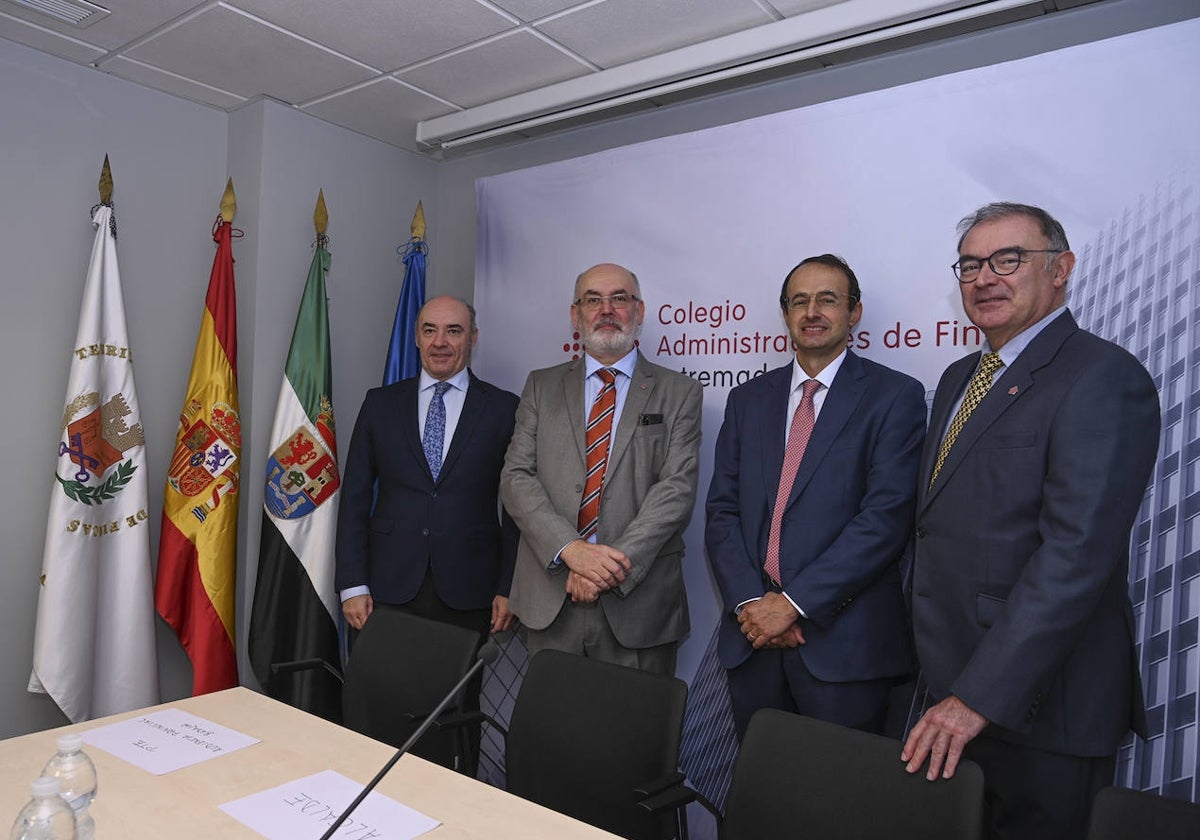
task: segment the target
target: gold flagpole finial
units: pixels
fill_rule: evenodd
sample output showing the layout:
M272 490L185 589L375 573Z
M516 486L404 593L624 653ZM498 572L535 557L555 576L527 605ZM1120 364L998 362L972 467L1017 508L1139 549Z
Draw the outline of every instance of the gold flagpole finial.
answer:
M112 204L113 182L112 175L108 156L106 153L99 182L100 203L107 205Z
M220 205L220 214L224 222L231 223L236 213L237 207L236 200L232 183L232 178L229 178Z
M418 202L410 228L412 237L419 240L423 240L426 232L426 222L421 201Z
M328 213L323 195L323 190L319 189L319 193L314 212L313 218L316 232L319 237L326 233L328 221Z

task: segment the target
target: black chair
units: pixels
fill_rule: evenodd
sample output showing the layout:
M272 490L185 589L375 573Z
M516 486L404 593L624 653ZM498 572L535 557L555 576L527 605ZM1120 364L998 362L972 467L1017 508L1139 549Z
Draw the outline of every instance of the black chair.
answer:
M1143 840L1150 837L1156 840L1197 840L1200 836L1200 804L1163 797L1155 794L1116 787L1108 787L1100 790L1094 801L1088 835L1089 840Z
M479 642L478 634L467 629L426 619L396 609L376 609L357 635L345 670L342 703L344 726L399 748L474 663ZM412 753L452 769L467 769L467 730L461 725L435 725L412 747ZM336 675L336 669L321 660L272 664L274 673L323 667ZM446 716L462 712L462 697L448 707Z
M752 717L734 769L720 836L734 840L752 840L796 836L821 840L840 837L849 840L979 840L983 827L983 775L976 763L961 761L953 779L928 782L922 774L908 775L899 757L903 745L896 740L773 709L763 709Z
M533 656L513 708L506 739L507 790L511 793L631 840L663 840L687 832L680 807L687 798L676 799L672 792L683 779L677 768L687 688L681 680L547 649ZM658 803L642 804L658 798Z

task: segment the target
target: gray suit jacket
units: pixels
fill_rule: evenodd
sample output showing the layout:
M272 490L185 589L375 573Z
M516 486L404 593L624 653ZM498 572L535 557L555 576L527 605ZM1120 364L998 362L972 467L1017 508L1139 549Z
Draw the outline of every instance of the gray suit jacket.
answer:
M1144 732L1144 712L1134 647L1134 629L1127 582L1130 533L1157 453L1160 425L1157 391L1145 368L1126 351L1079 328L1068 312L1049 324L1001 374L963 428L931 488L928 480L952 406L973 374L980 354L969 355L946 370L937 389L920 475L913 588L913 621L918 656L932 694L940 700L953 693L992 722L991 735L1042 750L1077 756L1110 756L1130 727Z
M681 564L684 547L681 533L691 515L697 489L702 390L697 381L649 362L640 354L610 449L599 519L598 542L624 551L634 568L619 587L601 595L600 603L617 641L628 648L642 648L678 641L690 628ZM566 568L547 569L559 550L578 536L577 517L584 481L584 387L585 361L581 359L531 373L522 394L513 435L501 477L501 499L522 531L509 607L530 629L543 630L553 622L567 600L565 590Z

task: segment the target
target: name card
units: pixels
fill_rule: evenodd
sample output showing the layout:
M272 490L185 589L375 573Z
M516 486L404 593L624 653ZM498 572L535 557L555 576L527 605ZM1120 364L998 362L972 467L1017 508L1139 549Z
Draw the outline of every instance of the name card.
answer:
M172 708L132 718L82 733L85 742L131 763L155 775L160 775L218 757L256 743L260 740L188 713Z
M318 840L361 791L364 786L330 769L221 805L220 809L269 840ZM440 822L376 792L371 792L332 837L336 840L410 840L439 826Z

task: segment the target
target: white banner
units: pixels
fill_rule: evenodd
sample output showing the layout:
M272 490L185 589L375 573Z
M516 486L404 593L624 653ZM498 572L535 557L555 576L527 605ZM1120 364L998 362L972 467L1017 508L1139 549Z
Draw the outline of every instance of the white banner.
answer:
M703 550L703 502L711 472L711 453L730 385L789 361L789 345L777 302L782 279L801 258L825 252L839 253L854 268L862 284L864 315L851 343L862 355L919 377L931 391L947 364L979 346L980 336L965 317L950 264L957 258L955 225L962 216L989 201L1010 200L1042 206L1062 222L1079 260L1067 300L1083 326L1124 344L1166 383L1183 376L1182 357L1200 336L1187 294L1200 276L1200 110L1194 106L1200 75L1200 22L1195 20L1078 47L480 180L477 185L479 220L475 297L482 339L473 367L484 378L518 392L529 370L568 360L578 349L568 316L574 277L601 260L617 262L638 273L647 307L641 350L650 360L697 377L706 385L699 503L685 537L693 632L680 653L679 674L690 679L718 618L719 602ZM1150 521L1152 555L1137 560L1152 571L1200 548L1200 518L1185 519L1181 504L1174 522ZM1181 390L1164 394L1164 458L1197 436L1169 423L1173 406L1185 411ZM1165 620L1171 627L1195 617L1200 607L1185 603ZM1150 341L1136 324L1142 306L1155 313ZM1142 586L1141 614L1157 608Z

